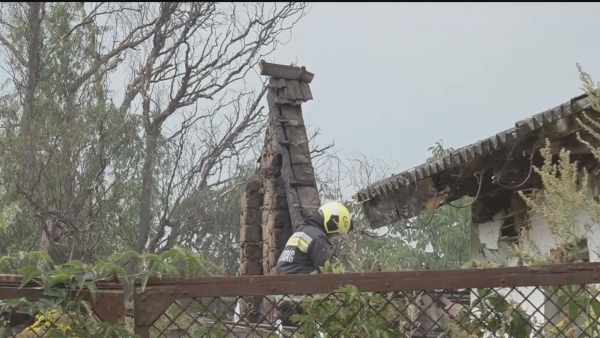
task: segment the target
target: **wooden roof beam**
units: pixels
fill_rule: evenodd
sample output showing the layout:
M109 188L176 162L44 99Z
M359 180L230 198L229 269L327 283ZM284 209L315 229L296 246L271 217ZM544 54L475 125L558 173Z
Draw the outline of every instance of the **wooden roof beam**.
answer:
M314 77L313 73L307 71L305 67L287 66L279 64L269 63L261 59L259 63L260 71L260 75L291 80L295 80L303 82L311 83Z

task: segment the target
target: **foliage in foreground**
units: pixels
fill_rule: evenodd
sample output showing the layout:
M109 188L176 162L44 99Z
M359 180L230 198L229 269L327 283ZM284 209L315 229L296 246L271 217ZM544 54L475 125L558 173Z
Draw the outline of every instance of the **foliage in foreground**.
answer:
M105 260L92 265L85 264L80 261L74 261L55 266L48 254L41 252L21 253L0 258L0 269L9 268L23 275L21 287L33 283L39 283L43 290L43 299L36 301L29 301L23 298L8 300L0 306L0 312L16 309L22 313L26 313L36 318L35 323L23 331L22 338L31 333L35 336L58 337L76 337L85 338L108 337L115 333L118 337L136 337L130 328L121 323L107 323L97 320L93 314L91 304L95 301L98 290L95 283L117 278L127 283L133 283L135 278L140 278L142 290L150 277L159 277L167 275L204 275L215 272L216 267L200 256L187 252L177 246L160 254L139 254L134 251L115 254ZM123 266L133 258L139 262L139 272L128 276Z

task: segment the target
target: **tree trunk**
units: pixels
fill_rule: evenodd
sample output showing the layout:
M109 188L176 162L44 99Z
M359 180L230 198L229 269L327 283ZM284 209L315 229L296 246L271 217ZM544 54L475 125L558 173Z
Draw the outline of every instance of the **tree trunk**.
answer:
M158 142L159 128L151 126L146 131L146 143L144 164L142 174L142 187L141 194L139 198L139 221L137 229L137 237L135 249L138 253L144 253L149 237L151 221L152 221L152 190L154 182L154 169L156 160L158 153ZM130 277L137 272L138 259L130 259L127 266L127 273ZM133 297L134 287L126 282L124 286L125 297L130 301Z
M137 240L135 249L138 253L142 253L146 247L149 238L152 215L151 205L152 201L152 190L154 183L154 171L158 150L158 142L159 128L152 126L146 137L146 154L142 174L142 188L139 203L139 218Z
M23 105L23 112L21 120L21 134L23 145L23 157L22 184L26 187L26 191L31 191L32 195L31 198L37 203L41 203L41 195L37 184L36 173L36 151L32 129L35 106L35 94L39 80L38 75L40 64L41 28L41 20L42 2L32 2L28 3L29 9L28 17L29 21L28 31L27 64L27 79ZM43 214L39 214L37 221L38 230L41 234L40 245L40 250L52 254L54 247L54 240L52 235L55 226L46 220Z
M75 200L75 177L77 168L73 163L73 134L71 131L71 123L75 116L76 102L75 93L69 93L67 97L66 108L63 125L64 125L63 134L61 135L62 141L62 159L65 170L62 191L59 208L65 212L65 217L67 221L75 223L76 217L79 213L78 206ZM83 229L79 229L68 237L69 242L68 245L69 251L62 257L65 261L58 263L64 263L71 260L79 260L83 257L82 249L81 251L85 236L82 232ZM57 237L62 235L59 231Z
M33 144L32 129L32 124L34 109L35 92L38 84L38 76L41 30L41 3L32 1L29 5L28 59L27 70L27 80L21 124L21 131L23 140L24 154L24 171L28 179L33 179L35 170L35 148Z

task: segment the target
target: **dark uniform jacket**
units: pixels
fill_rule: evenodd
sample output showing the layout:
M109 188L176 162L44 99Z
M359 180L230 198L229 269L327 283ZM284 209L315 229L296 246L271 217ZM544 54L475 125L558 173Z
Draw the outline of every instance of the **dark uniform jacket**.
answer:
M282 274L303 274L320 273L319 267L323 267L328 259L332 264L334 259L332 246L323 228L323 217L318 211L316 213L306 218L299 224L296 232L292 234L278 260L277 266Z

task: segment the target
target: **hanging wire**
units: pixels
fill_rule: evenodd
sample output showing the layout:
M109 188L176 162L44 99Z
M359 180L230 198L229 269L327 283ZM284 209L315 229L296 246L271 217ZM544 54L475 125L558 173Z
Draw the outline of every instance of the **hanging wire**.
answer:
M533 163L535 152L535 150L533 150L530 155L529 158L530 164L528 173L526 177L522 182L517 185L513 186L505 185L500 182L501 177L497 178L493 177L492 178L495 184L499 185L501 187L508 189L515 189L520 187L524 185L529 179L530 178L533 171ZM527 151L523 151L523 156L527 155Z
M479 172L475 172L474 175L478 182L478 189L476 195L471 203L467 205L461 206L455 205L449 202L444 204L459 209L470 207L476 202L480 195L482 187L485 170L484 168ZM515 189L520 187L524 185L529 179L533 171L533 162L535 151L532 151L529 157L530 165L528 174L526 178L519 184L514 186L510 186L500 183L499 178L492 177L493 183L497 184L501 187L508 189ZM384 234L380 235L374 235L370 234L364 230L361 230L360 233L367 236L371 238L381 238L386 236L394 229L390 226ZM438 198L438 192L436 191L433 204L434 208L431 213L430 217L426 224L422 226L424 227L428 226L432 223L436 210L435 206ZM510 156L516 147L516 143L511 149L509 155ZM502 168L503 170L508 164L508 159ZM523 151L523 156L527 156L527 151ZM397 208L394 209L399 217L400 216ZM393 190L392 193L396 194Z
M485 169L482 169L481 172L475 172L474 175L476 178L478 182L478 189L476 195L473 200L472 202L467 205L463 206L458 206L453 204L449 202L444 204L444 205L448 205L455 208L460 209L471 207L479 197L481 191L483 179L483 174L484 176Z
M475 172L474 175L478 182L478 189L476 195L471 203L467 205L461 206L455 205L449 202L442 205L448 205L454 208L461 209L465 208L470 207L476 202L480 195L482 187L485 170L484 168L479 172ZM504 188L509 189L513 189L518 188L524 185L529 179L533 171L533 159L536 151L532 151L529 158L530 162L530 165L528 174L524 181L519 184L515 186L510 186L504 185L492 176L494 183ZM391 232L392 228L391 225L384 234L380 235L372 235L365 231L366 230L361 230L361 234L365 235L372 238L381 238L387 236ZM438 195L437 190L434 199L434 208L428 221L424 226L429 226L433 220L434 215L436 210L435 205L437 201ZM509 155L510 156L516 147L516 143L511 149ZM508 160L502 168L504 169L508 164ZM523 156L527 155L527 151L523 151ZM399 214L398 208L395 208L396 213ZM393 191L392 191L395 195L399 195Z

